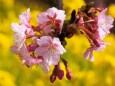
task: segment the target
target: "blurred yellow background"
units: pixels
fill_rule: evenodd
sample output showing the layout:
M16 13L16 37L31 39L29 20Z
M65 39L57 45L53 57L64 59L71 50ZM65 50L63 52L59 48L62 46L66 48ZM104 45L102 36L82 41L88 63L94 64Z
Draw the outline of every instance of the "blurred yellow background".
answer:
M65 76L63 80L61 80L61 81L57 79L54 83L50 83L49 78L52 72L52 68L48 74L44 73L41 68L37 67L28 68L25 66L23 66L18 56L17 56L10 51L10 46L13 45L13 31L12 31L10 26L11 22L19 22L18 19L18 15L25 11L29 6L31 10L32 22L31 22L34 26L38 23L34 21L36 21L37 17L36 17L39 12L44 11L50 7L47 3L44 3L39 0L0 0L0 86L115 86L115 40L115 36L111 34L106 37L105 40L107 42L111 42L112 44L111 46L107 46L105 50L102 52L94 52L95 61L93 63L88 61L84 61L83 54L85 51L89 46L88 40L83 36L79 35L80 36L75 36L71 39L67 39L68 43L66 47L67 51L63 56L69 63L69 67L73 73L73 78L71 81L67 80ZM64 4L64 10L66 10L67 15L71 15L70 14L73 9L79 10L77 9L85 3L83 0L63 0ZM109 7L108 13L114 17L115 19L115 4L111 4ZM62 67L64 70L64 67L62 63ZM69 18L70 16L66 17Z

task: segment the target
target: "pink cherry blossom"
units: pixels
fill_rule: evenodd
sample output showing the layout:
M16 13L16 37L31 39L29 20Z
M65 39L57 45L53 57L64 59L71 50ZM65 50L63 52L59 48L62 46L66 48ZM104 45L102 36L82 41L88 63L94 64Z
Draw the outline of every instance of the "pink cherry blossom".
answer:
M109 30L114 26L112 25L114 20L111 16L108 16L104 13L106 13L107 9L104 9L103 12L102 10L98 16L98 27L96 33L95 32L94 37L97 42L99 46L95 45L96 44L91 45L91 47L87 49L85 53L84 54L84 58L86 59L90 58L90 61L94 61L93 52L94 50L99 51L101 51L105 49L106 45L110 44L111 43L107 43L103 42L104 37L111 32Z
M20 15L19 16L20 24L16 23L12 23L11 26L11 27L14 32L14 41L16 45L17 47L18 45L17 50L21 50L20 49L23 45L25 42L27 36L34 35L34 33L32 29L30 23L29 25L30 18L30 14L29 13L30 9L28 7L27 12L24 12Z
M61 44L60 40L59 39L55 37L53 38L50 36L42 36L41 38L37 40L39 46L35 51L36 54L40 56L43 56L44 61L50 65L54 65L58 64L58 63L60 59L60 55L64 53L65 51L66 53L66 51L62 45Z
M27 25L21 24L20 25L17 23L13 23L12 22L11 27L14 32L14 40L15 44L19 47L17 49L19 50L21 48L25 41L27 36L29 36L34 35L34 34L33 30L29 27L25 26Z
M17 51L17 46L13 46L11 47L11 51L16 54L19 55L19 56L25 66L26 64L27 67L31 67L33 65L38 65L42 68L44 72L48 73L48 72L50 69L48 64L44 61L43 60L41 57L36 58L31 56L30 55L25 45L23 45L20 50L21 51Z
M105 49L106 45L110 45L110 43L106 43L102 41L98 41L99 45L99 47L98 47L95 45L93 45L85 51L84 56L84 58L87 60L89 57L91 62L94 61L93 51L103 51Z
M12 23L11 26L11 27L14 32L14 40L15 44L19 47L17 49L19 50L23 45L25 41L26 37L25 32L27 28L23 25L20 25L16 23Z
M19 16L20 23L25 25L26 26L30 27L30 24L29 24L31 16L30 18L30 8L28 8L27 11L28 12L24 12L20 15Z
M17 46L18 46L17 49L20 50L20 49L23 45L24 44L26 39L26 35L33 35L33 33L34 35L33 30L30 30L32 29L25 27L27 26L21 25L20 25L17 23L13 23L12 22L11 27L14 32L14 41Z
M48 73L48 72L50 69L48 64L44 61L42 57L35 58L35 57L30 56L30 55L25 45L21 48L21 49L19 53L19 55L21 58L23 62L23 64L24 64L29 67L33 66L31 65L36 65L36 64L40 66L43 70L44 72Z
M112 25L114 20L111 16L107 15L106 14L107 8L100 12L99 16L98 14L98 31L99 37L102 41L104 37L109 33L111 32L109 30L114 26Z
M24 12L20 15L19 16L20 24L23 25L29 29L26 29L26 33L28 33L30 35L34 35L34 33L32 29L32 26L30 24L30 18L31 20L30 12L30 8L28 8L26 12Z
M52 30L54 29L50 29L56 25L51 25L57 22L59 25L59 29L62 29L63 23L65 19L66 15L64 13L66 12L62 10L58 10L57 8L53 7L51 8L50 8L45 12L40 13L38 16L38 22L40 25L44 25L43 29L44 31L45 33L46 29L44 30L44 28L46 28ZM49 24L49 22L50 22L50 23ZM52 22L54 23L51 23ZM49 26L50 26L50 27L49 28ZM48 31L49 33L49 30Z
M25 43L20 49L18 52L17 47L18 46L13 46L11 47L11 51L18 55L19 55L19 56L23 63L24 64L29 67L30 67L34 64L38 64L42 62L43 60L40 58L36 58L32 56L31 57L27 49Z

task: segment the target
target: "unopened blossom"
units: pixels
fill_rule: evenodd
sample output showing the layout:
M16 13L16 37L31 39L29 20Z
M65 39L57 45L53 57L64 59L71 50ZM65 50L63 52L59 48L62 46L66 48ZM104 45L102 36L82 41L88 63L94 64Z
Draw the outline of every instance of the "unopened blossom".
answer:
M111 16L107 15L106 14L107 8L103 10L103 12L102 10L98 16L98 29L99 37L102 41L103 39L106 35L110 33L110 31L109 30L114 26L112 25L114 20Z
M66 16L65 14L65 11L62 10L58 10L57 8L53 7L48 9L46 12L43 12L38 15L38 23L43 26L42 28L46 34L46 31L50 32L51 31L55 29L55 26L56 28L60 29L61 32L62 27ZM49 30L46 30L46 29L49 29ZM51 30L49 31L49 30Z
M39 46L35 51L36 54L40 56L43 56L44 61L50 65L54 65L58 64L58 63L60 59L60 55L64 53L65 51L66 53L66 51L62 45L61 44L60 40L59 39L55 37L53 38L50 36L41 36L43 37L39 37L41 38L37 40L37 42Z

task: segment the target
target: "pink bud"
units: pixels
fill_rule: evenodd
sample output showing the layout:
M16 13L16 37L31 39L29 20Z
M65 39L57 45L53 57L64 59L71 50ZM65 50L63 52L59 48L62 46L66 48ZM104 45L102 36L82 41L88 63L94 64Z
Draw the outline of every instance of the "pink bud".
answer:
M50 77L50 81L53 83L56 79L56 76L55 75L51 75Z
M72 33L68 35L67 38L69 38L73 37L74 34Z
M101 47L100 46L99 42L95 39L94 38L93 42L97 47Z
M62 70L58 70L57 75L60 80L62 80L64 76L64 71Z
M103 9L104 8L97 8L95 9L101 12Z
M67 72L66 74L66 78L69 80L71 80L73 76L72 72Z

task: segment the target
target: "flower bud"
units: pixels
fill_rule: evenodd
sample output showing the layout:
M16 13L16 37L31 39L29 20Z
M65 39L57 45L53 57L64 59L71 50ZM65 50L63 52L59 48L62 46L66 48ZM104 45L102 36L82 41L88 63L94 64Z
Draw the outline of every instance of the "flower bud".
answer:
M73 76L72 72L68 71L66 74L66 78L69 80L71 80Z
M76 10L73 10L71 14L71 21L69 22L70 24L74 22L76 18Z
M94 38L93 42L97 47L101 47L100 46L99 42L95 39Z
M51 75L50 78L50 82L52 82L52 83L56 80L56 76L55 75Z
M59 70L57 73L58 78L61 80L63 79L64 75L64 71L63 70Z
M73 37L74 33L72 33L68 35L67 38L69 38Z
M101 12L103 9L104 8L97 8L95 9Z
M27 48L29 52L34 51L38 46L38 44L37 43L33 43L29 45L28 44Z

